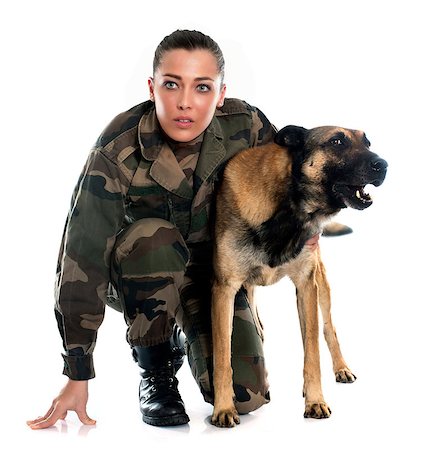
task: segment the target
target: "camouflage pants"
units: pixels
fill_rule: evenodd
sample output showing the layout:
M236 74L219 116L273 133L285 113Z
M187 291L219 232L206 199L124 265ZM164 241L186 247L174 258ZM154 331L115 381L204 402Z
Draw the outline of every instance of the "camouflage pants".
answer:
M134 223L118 236L112 257L111 284L107 304L123 313L128 326L127 339L131 346L152 346L166 341L171 337L174 321L182 328L186 336L186 349L191 369L206 402L213 403L212 371L211 312L212 247L208 243L187 245L174 225L161 219L143 219ZM241 414L253 411L269 401L268 386L262 344L245 293L242 289L236 296L232 343L233 384L236 397L236 407Z

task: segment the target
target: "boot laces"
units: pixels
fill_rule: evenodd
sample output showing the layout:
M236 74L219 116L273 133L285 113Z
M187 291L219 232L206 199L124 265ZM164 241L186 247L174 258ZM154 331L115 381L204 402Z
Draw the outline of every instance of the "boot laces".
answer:
M157 369L148 370L148 375L145 377L151 382L151 391L155 392L162 390L172 391L177 389L178 382L174 374L173 364L172 361L168 361L167 364Z

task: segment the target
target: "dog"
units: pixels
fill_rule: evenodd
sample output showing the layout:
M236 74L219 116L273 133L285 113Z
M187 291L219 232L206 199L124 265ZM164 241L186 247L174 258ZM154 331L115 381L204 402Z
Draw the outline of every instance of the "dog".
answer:
M257 327L261 328L253 295L253 286L274 284L284 276L289 276L295 285L297 293L297 303L304 348L304 374L303 395L305 399L304 418L329 418L331 411L322 395L318 341L319 326L318 317L318 304L322 312L325 338L331 354L336 381L346 383L354 382L356 378L343 358L332 321L330 307L330 289L320 255L319 237L326 223L343 208L350 207L361 211L372 204L372 197L363 190L368 183L379 187L386 177L387 162L370 151L370 143L364 132L331 126L308 129L291 125L279 130L273 143L243 150L227 162L217 194L214 249L214 268L215 276L212 287L212 312L214 405L211 423L220 427L232 427L240 422L234 403L231 360L231 339L235 294L244 285Z

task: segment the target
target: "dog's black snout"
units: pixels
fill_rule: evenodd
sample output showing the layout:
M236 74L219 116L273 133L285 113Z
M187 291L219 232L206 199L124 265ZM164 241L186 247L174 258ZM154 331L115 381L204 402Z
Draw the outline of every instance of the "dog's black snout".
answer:
M378 186L382 184L386 176L388 164L384 159L375 156L370 163L370 171L371 169L370 176L374 179L369 182L375 186Z
M382 172L386 170L388 166L388 164L384 159L380 158L375 158L375 159L371 161L371 169L377 172Z

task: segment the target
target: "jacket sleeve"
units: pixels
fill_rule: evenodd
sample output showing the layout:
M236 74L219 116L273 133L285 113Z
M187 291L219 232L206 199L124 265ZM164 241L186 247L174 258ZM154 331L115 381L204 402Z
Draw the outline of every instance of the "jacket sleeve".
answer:
M255 107L252 112L251 142L251 146L258 146L273 142L275 136L277 132L276 128L274 127L263 113L262 111Z
M57 271L55 295L55 313L65 352L63 373L73 380L85 380L95 377L92 355L96 341L97 331L104 317L105 303L110 275L110 258L117 234L120 230L124 217L124 198L126 189L123 177L116 164L112 161L99 149L94 149L90 154L75 189L64 231L59 256Z

